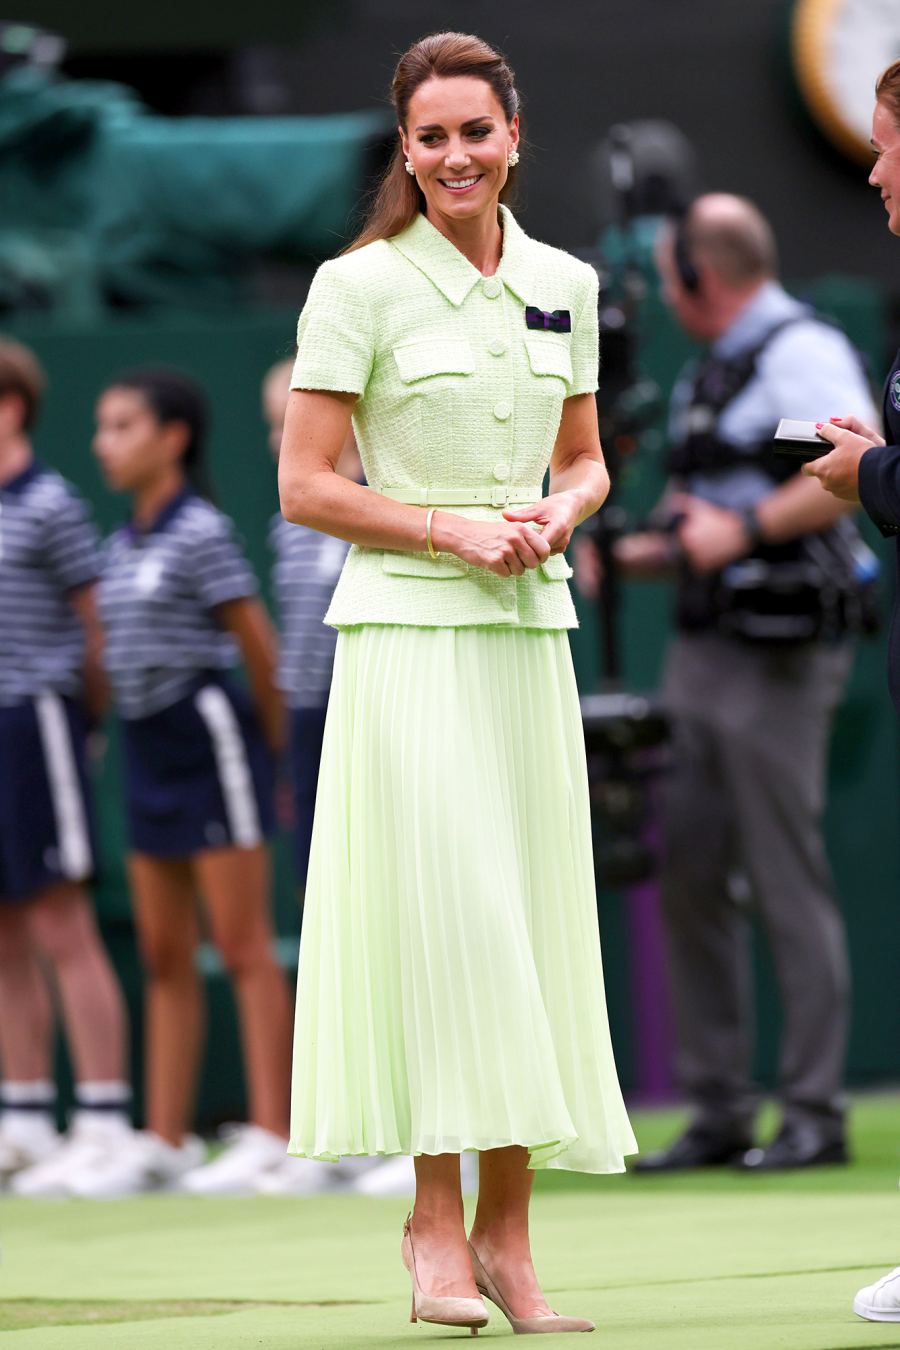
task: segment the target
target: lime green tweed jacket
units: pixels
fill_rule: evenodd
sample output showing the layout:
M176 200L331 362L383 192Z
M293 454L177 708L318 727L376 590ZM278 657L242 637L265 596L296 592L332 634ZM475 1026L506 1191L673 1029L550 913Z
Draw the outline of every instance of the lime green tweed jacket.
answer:
M565 398L598 388L597 276L590 266L528 237L502 206L503 257L496 275L485 278L423 215L397 237L371 244L319 267L300 318L292 387L357 393L353 423L369 487L423 506L437 505L473 518L488 519L509 503L539 500ZM569 628L577 623L567 581L572 571L561 554L519 577L503 578L449 556L351 547L324 622L339 627L369 623L432 626L498 625L537 628Z

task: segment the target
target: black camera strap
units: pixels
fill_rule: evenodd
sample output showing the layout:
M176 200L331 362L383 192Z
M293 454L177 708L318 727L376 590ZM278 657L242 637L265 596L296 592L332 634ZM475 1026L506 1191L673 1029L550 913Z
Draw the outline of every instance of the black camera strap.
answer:
M722 413L755 376L760 356L781 333L800 322L827 322L811 309L773 325L758 343L730 358L710 354L702 359L695 373L688 408L689 427L685 437L669 449L666 466L670 475L687 478L696 473L711 475L727 473L737 467L751 465L762 467L776 485L786 480L798 471L798 465L774 454L771 436L756 444L738 446L718 436L716 430Z
M778 545L759 544L742 563L721 573L700 575L684 565L678 589L678 624L683 630L717 629L751 641L792 642L837 636L848 629L867 626L855 620L859 589L855 581L852 545L856 529L846 521L843 529L833 528ZM697 367L687 411L688 434L670 449L667 459L668 474L689 480L694 474L718 475L751 465L762 470L775 488L799 472L799 464L774 453L771 436L755 445L737 446L716 434L721 414L755 376L759 358L776 337L795 324L811 320L835 326L810 308L773 326L756 345L730 359L710 354Z

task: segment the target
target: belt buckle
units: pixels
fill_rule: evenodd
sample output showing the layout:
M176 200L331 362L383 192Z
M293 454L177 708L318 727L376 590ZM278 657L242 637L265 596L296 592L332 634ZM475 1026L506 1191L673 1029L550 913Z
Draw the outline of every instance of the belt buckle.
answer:
M509 502L509 488L508 484L500 484L491 488L491 505L498 508L506 507Z

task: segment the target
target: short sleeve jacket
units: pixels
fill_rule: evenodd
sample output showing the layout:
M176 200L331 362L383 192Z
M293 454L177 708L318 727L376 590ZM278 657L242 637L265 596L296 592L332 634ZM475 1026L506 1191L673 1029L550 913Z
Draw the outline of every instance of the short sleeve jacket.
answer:
M501 511L513 493L517 501L539 500L566 397L596 391L598 370L597 275L590 266L527 236L502 206L503 247L500 265L494 276L485 277L423 216L391 240L379 241L323 265L317 272L299 322L293 388L357 393L353 422L368 484L374 490L398 492L424 506L438 503L457 513L484 520ZM546 628L575 627L576 619L566 580L572 571L560 554L520 577L503 578L452 557L352 546L325 620L336 627L367 623L457 626L480 624ZM463 496L478 489L483 505L451 505L454 488Z

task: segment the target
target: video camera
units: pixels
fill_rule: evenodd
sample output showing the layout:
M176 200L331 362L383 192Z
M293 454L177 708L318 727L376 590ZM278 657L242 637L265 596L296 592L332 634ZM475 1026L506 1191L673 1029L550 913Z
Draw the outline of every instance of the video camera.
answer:
M628 516L619 500L621 475L660 415L662 399L659 387L640 370L640 307L654 276L653 250L660 220L678 215L698 191L696 157L687 139L671 123L640 121L613 126L592 156L592 185L600 232L597 249L584 256L600 275L601 382L597 402L601 439L613 486L607 505L584 527L598 550L604 578L598 600L602 673L606 692L581 698L597 842L598 879L613 887L637 883L656 871L655 851L647 837L648 799L651 784L665 768L668 723L655 698L622 692L619 626L620 590L614 551L615 541L628 529Z

